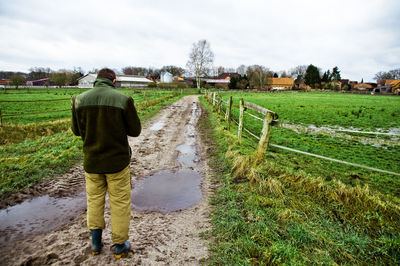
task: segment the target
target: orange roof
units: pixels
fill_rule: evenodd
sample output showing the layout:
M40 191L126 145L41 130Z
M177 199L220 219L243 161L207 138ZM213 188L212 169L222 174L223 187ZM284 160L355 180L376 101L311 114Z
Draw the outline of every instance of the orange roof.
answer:
M292 87L294 84L294 79L292 78L269 78L267 82L267 85L274 87Z
M386 79L385 82L384 86L385 85L386 86L391 85L391 83L395 81L394 79Z
M386 80L385 85L392 85L392 86L398 83L399 81L400 83L400 80Z
M360 84L356 84L355 83L354 88L362 88L367 89L372 88L374 87L370 84L366 83L358 83Z
M395 80L390 84L392 87L392 89L395 89L400 88L400 80Z

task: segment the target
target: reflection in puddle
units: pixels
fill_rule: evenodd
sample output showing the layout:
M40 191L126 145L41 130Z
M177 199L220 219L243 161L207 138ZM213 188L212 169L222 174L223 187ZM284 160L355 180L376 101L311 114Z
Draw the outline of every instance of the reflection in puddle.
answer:
M183 143L185 144L180 145L176 148L180 153L177 160L181 165L183 167L192 169L196 167L199 160L195 153L195 147L194 145L190 145L187 143Z
M57 228L61 225L67 224L71 220L78 214L82 213L86 207L86 194L84 190L73 198L54 198L47 195L38 197L0 211L0 243L6 242L28 234L37 234L49 232Z
M142 211L158 211L164 213L184 209L194 205L200 201L202 196L201 193L200 186L202 178L199 173L192 170L185 169L175 172L168 170L161 171L149 177L135 181L135 187L132 191L132 204L135 209Z
M202 176L195 169L198 165L199 159L196 154L195 135L195 126L200 115L200 110L197 109L197 105L193 103L191 117L185 132L185 143L176 148L179 152L178 161L183 169L177 171L163 170L149 177L137 180L135 184L135 188L132 191L132 206L136 209L142 211L158 211L164 213L180 210L190 207L200 202L202 197L201 186Z
M164 126L165 125L165 121L161 120L153 124L150 128L150 130L155 131L161 130Z

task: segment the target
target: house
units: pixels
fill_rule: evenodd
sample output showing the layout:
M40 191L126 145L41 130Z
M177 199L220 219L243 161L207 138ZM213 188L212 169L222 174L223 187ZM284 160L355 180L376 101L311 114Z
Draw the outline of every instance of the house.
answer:
M292 78L268 78L267 80L266 87L267 89L272 90L278 90L291 89L294 85L294 79Z
M10 85L11 81L8 79L1 79L0 81L0 85L6 86Z
M359 83L356 81L349 81L348 83L351 88L355 88L353 87Z
M200 80L204 81L211 86L216 87L216 86L219 87L228 87L228 86L230 82L230 77L227 79L210 79L204 78L206 79L202 79Z
M353 86L354 89L362 90L366 90L371 91L378 86L377 85L376 83L358 83Z
M237 73L232 72L228 72L226 73L222 73L215 78L218 79L225 79L230 80L231 77L239 78L237 77L241 76Z
M173 75L171 73L167 72L162 72L160 75L160 82L163 83L172 83L172 81Z
M144 77L139 76L127 75L117 75L116 78L116 87L142 87L146 86L150 83L152 82L152 81ZM78 87L81 88L93 88L94 81L96 80L97 76L97 74L88 74L78 79Z
M81 88L93 88L93 84L97 77L97 74L88 74L83 76L78 79L78 87Z
M50 81L50 78L43 78L41 79L29 81L26 81L26 85L29 86L44 86L49 85Z
M178 76L174 76L172 79L172 81L177 83L180 82L185 82L185 79L182 77Z
M396 80L391 83L392 88L392 92L397 94L400 95L400 80Z
M400 88L400 80L387 79L383 84L385 85L381 86L378 86L381 92L387 92L392 93L390 92L395 92L396 89Z

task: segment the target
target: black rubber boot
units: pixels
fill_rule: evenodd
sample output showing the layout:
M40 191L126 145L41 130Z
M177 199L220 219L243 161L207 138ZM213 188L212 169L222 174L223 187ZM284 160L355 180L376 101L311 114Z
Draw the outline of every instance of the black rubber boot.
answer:
M102 246L102 229L95 229L91 230L92 248L92 255L96 255L100 254Z
M122 244L114 244L112 247L114 253L114 257L118 259L122 257L128 253L130 249L130 243L131 242L127 241Z

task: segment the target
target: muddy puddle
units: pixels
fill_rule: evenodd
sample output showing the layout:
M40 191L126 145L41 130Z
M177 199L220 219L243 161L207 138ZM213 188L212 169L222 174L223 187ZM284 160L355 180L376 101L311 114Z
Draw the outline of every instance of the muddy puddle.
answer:
M175 171L171 170L163 170L151 176L137 180L135 184L135 188L132 191L132 204L133 208L142 211L154 211L166 213L185 209L195 205L201 201L202 195L201 188L202 176L196 169L198 166L199 158L197 155L197 148L195 142L195 126L200 115L200 111L195 103L193 103L190 121L186 127L185 134L185 143L179 145L176 149L179 153L177 160L181 166L181 169ZM157 129L158 122L153 125Z
M165 123L165 121L163 120L159 120L161 121L158 121L151 126L150 129L150 130L154 131L158 131L162 129L164 127Z
M25 201L22 203L0 211L0 246L13 240L20 239L25 236L46 233L58 228L72 221L76 216L84 211L86 207L86 197L85 190L74 197L56 198L46 195L38 197Z

